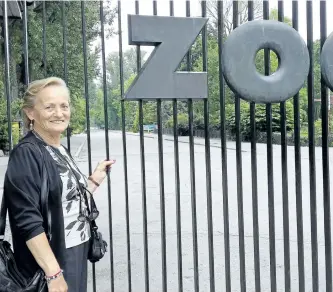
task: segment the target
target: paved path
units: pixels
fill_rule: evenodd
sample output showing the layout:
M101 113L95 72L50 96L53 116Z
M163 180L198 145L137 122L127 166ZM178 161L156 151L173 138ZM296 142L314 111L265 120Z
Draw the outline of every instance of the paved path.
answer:
M124 177L122 141L120 132L110 132L109 140L111 157L116 158L117 162L112 171L111 180L111 188L115 291L127 292L127 262ZM145 139L145 145L149 254L150 291L162 291L161 232L159 172L157 136L148 134ZM139 137L135 134L127 134L128 180L130 212L130 229L132 272L132 291L144 291L143 231L140 150ZM173 142L171 136L164 136L165 203L166 209L166 239L168 282L168 291L177 291L177 265L176 210ZM190 164L187 137L182 137L179 144L180 162L182 224L183 268L184 291L193 291L193 263L191 205ZM205 155L203 139L197 138L195 148L196 185L199 257L200 291L209 291L209 271ZM213 221L216 291L225 291L224 268L224 242L222 192L221 150L219 140L211 140ZM269 239L268 214L266 145L258 143L258 185L260 244L260 257L262 291L270 291L269 270ZM237 190L235 144L231 141L228 145L228 170L232 291L240 291L239 276L238 225ZM243 143L243 184L247 291L254 291L254 280L252 215L251 172L250 144ZM276 145L274 149L274 179L276 234L277 291L284 292L283 231L281 165L281 153L280 146ZM298 291L297 244L295 186L294 153L293 147L288 147L289 210L290 211L291 291ZM305 264L306 291L311 291L311 261L309 183L309 164L307 148L302 148L302 162ZM321 148L316 149L317 177L318 230L320 287L322 292L325 274L323 219ZM108 200L107 183L104 183L96 195L97 203L101 211L99 222L101 231L108 237ZM110 291L110 252L97 266L97 292ZM92 159L94 168L98 161L105 158L104 132L94 132L92 136ZM83 168L87 168L87 152L84 148L80 158Z

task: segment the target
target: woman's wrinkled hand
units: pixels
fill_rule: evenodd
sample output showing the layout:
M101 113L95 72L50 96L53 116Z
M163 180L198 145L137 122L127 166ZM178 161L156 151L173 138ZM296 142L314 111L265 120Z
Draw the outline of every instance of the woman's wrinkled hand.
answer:
M48 291L51 292L68 292L68 287L66 282L63 276L61 276L55 279L50 281L48 285Z
M116 160L104 160L100 162L99 163L90 177L95 181L101 184L105 178L107 174L107 171L111 168L114 163L115 165Z

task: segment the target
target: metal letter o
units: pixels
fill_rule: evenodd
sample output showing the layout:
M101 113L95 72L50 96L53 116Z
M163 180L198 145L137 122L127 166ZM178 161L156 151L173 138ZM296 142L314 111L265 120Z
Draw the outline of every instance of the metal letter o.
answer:
M271 20L256 20L245 23L234 30L229 36L224 44L222 57L223 67L223 74L230 88L242 98L246 100L258 103L275 103L284 101L293 96L301 89L307 77L309 70L309 56L306 44L297 31L285 23ZM256 55L259 50L266 48L274 50L279 59L279 69L269 76L265 76L259 73L256 68L255 61Z
M321 56L321 65L322 75L325 81L325 82L330 89L333 90L333 33L331 33L325 42L322 49Z

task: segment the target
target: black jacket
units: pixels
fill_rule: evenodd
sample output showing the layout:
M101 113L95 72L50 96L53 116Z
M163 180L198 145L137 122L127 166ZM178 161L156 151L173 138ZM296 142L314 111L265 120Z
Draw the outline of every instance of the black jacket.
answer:
M30 131L14 148L10 155L4 183L4 196L8 209L8 213L12 235L14 254L19 268L23 274L27 277L33 276L39 267L37 263L26 245L26 241L44 232L47 228L47 224L43 220L40 204L41 174L43 159L40 152L37 147L41 149L45 161L49 179L49 191L48 204L51 215L51 224L52 236L50 245L59 263L60 267L64 266L65 254L64 222L63 218L62 199L62 182L55 162L45 147L43 148L44 142L37 138Z

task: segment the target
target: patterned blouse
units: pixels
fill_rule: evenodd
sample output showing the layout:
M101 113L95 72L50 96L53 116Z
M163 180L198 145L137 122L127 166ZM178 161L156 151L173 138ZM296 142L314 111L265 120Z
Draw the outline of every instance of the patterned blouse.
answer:
M80 196L81 198L81 206L83 214L87 214L87 210L84 198L80 194L77 187L77 181L74 176L73 170L74 171L78 180L83 186L87 186L87 180L76 165L68 155L63 146L57 147L45 146L46 148L57 164L61 179L63 184L62 203L64 218L65 237L66 247L67 248L73 247L81 244L89 240L90 236L90 231L88 222L80 222L78 218L80 210ZM71 168L67 165L71 165Z

